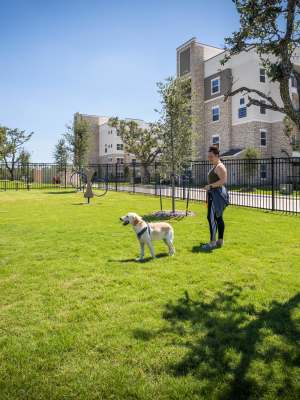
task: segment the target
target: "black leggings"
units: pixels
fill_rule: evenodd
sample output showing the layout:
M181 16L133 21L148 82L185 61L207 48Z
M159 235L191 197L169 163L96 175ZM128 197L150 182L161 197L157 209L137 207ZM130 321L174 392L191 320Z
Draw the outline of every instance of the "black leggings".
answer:
M208 209L207 218L209 223L210 233L210 240L212 241L216 241L216 235L218 231L218 239L223 239L224 235L225 226L223 218L223 215L217 217L215 211L212 200L211 196L208 196Z

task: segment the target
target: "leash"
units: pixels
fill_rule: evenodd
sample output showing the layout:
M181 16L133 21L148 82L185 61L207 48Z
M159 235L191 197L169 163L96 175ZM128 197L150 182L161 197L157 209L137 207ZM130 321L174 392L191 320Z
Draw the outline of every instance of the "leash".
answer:
M138 233L137 234L138 239L140 239L144 233L148 230L149 236L151 231L150 228L150 227L148 223L146 223L146 227L145 227Z

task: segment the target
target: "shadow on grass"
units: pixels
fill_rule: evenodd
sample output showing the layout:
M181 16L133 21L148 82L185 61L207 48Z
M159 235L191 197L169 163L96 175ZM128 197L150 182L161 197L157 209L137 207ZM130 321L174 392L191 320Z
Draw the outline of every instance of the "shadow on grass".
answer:
M173 221L171 220L180 221L182 220L186 217L182 216L178 217L166 216L158 216L150 214L148 214L142 216L143 220L147 222L151 222L168 221Z
M296 317L296 309L300 302L300 292L283 303L274 301L265 309L259 311L250 303L246 303L240 287L230 283L212 299L200 294L197 300L191 299L187 291L176 303L168 303L163 313L163 317L168 324L166 328L153 332L148 330L138 329L133 332L133 336L138 340L148 341L158 337L162 339L164 335L172 338L172 345L185 348L185 354L181 360L166 367L170 373L176 377L191 375L199 381L199 397L209 399L214 398L230 400L263 399L300 399L300 384L299 380L300 368L300 322Z
M199 243L201 244L192 247L192 252L195 253L213 253L213 250L207 250L202 248L202 246L206 243Z
M146 263L151 261L155 262L155 259L152 259L152 257L146 257L142 260L144 261L139 261L135 258L125 259L116 260L112 259L107 261L109 262L113 262L128 263L132 262L139 263ZM170 255L167 253L160 253L156 255L156 259L165 258L163 257L167 257Z
M52 195L60 194L58 195L63 194L73 194L78 192L76 190L62 191L56 190L58 191L51 191L46 193L49 194L54 194Z

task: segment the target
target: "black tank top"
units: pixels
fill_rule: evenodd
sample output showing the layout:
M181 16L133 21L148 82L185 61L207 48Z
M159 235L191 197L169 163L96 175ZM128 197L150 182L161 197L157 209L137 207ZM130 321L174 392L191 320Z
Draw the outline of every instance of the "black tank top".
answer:
M216 166L215 166L209 171L208 176L208 184L212 184L216 182L220 179L216 172L215 171Z

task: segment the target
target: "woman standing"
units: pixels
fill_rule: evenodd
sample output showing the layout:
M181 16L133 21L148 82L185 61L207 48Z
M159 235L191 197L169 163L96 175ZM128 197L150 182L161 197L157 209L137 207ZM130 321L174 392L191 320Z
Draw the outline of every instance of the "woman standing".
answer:
M225 226L223 218L223 213L229 202L228 194L226 188L224 186L227 180L227 171L225 166L220 159L218 146L210 146L208 153L208 160L214 165L208 174L208 184L204 188L207 192L207 203L208 207L207 218L209 223L210 235L210 242L202 246L202 249L207 250L211 250L215 248L222 247L224 243L224 234ZM218 240L215 238L218 232Z

